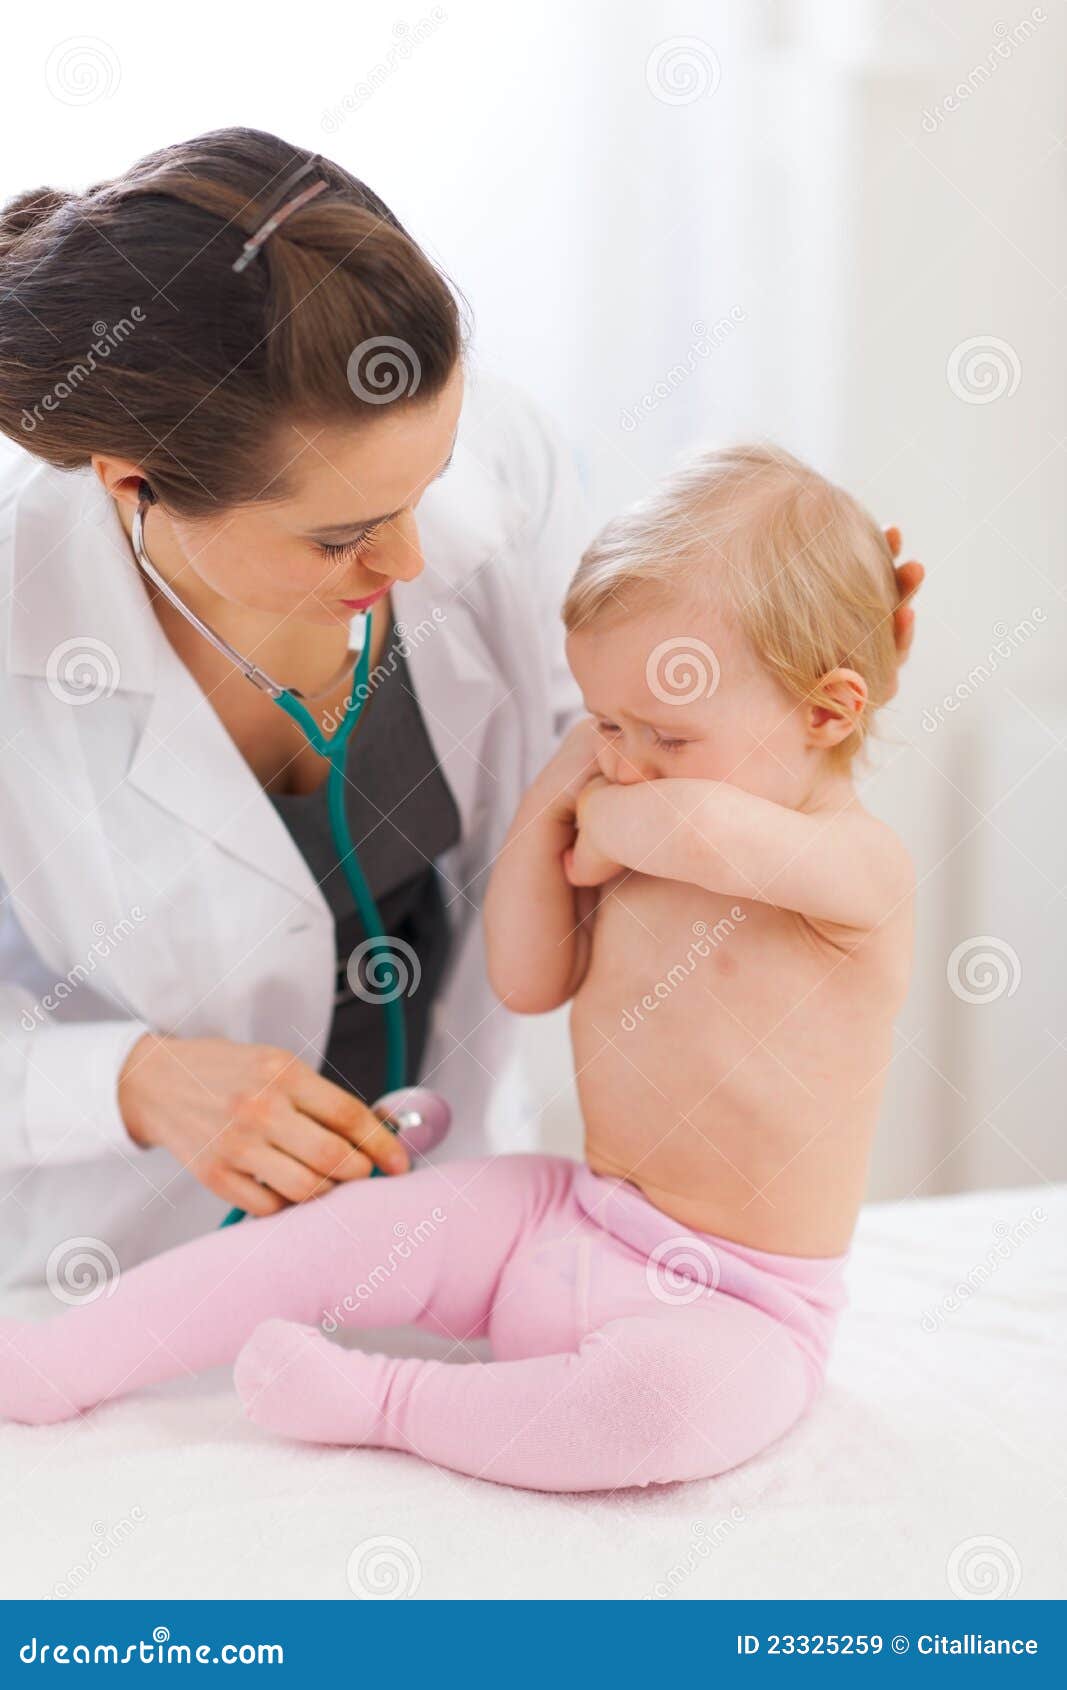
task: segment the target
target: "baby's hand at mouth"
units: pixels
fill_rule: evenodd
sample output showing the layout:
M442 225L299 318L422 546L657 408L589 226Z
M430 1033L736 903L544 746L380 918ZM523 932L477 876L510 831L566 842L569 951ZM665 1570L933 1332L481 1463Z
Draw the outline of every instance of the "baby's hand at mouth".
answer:
M562 859L564 872L569 883L576 887L595 887L603 884L622 872L622 865L602 853L595 845L582 825L583 810L591 794L612 784L601 773L591 777L579 793L576 806L576 822L577 830L574 844L565 851Z

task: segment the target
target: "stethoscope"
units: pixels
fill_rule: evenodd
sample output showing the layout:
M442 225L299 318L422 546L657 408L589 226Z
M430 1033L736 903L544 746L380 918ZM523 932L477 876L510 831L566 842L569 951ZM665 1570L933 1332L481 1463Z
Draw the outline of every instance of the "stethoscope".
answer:
M320 692L310 696L279 684L195 614L153 566L144 545L144 525L147 509L158 501L144 480L132 526L132 543L137 562L175 609L259 690L267 694L302 730L311 746L328 761L327 803L333 845L361 921L367 940L365 968L373 973L385 1018L386 1048L386 1094L373 1105L373 1111L417 1153L424 1154L443 1140L450 1124L450 1107L436 1092L406 1085L407 1047L400 973L376 904L361 867L346 817L344 765L348 743L367 700L372 624L371 611L357 613L350 625L349 659ZM349 669L352 650L358 648L352 683L339 726L326 736L305 704L332 693ZM234 1207L221 1224L225 1227L241 1220L246 1212Z

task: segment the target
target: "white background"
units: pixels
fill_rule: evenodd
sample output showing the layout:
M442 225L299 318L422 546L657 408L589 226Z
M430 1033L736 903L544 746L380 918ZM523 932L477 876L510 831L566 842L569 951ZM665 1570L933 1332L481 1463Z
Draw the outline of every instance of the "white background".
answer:
M156 147L232 122L261 127L332 156L369 182L459 283L474 309L480 357L532 389L574 443L599 517L641 493L680 451L699 442L761 435L779 441L856 490L928 565L917 641L866 795L911 846L921 879L916 983L900 1024L871 1189L882 1196L1067 1176L1065 1006L1063 979L1065 742L1063 510L1064 27L1061 7L948 0L936 5L675 3L542 0L534 7L454 0L442 4L228 8L195 2L167 10L120 4L10 8L5 18L0 195L43 184L81 189ZM531 1067L544 1091L547 1142L576 1148L561 1027L557 1018L530 1028ZM951 990L949 957L970 940L990 965ZM990 665L999 631L1027 619L1031 628Z

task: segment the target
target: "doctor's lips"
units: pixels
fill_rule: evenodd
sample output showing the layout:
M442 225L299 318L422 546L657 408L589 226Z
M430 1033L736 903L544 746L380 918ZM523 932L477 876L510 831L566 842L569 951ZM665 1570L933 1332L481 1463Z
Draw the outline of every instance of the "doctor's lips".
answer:
M347 598L339 600L346 608L352 611L357 611L369 609L389 592L391 584L385 584L375 592L362 598L351 599Z

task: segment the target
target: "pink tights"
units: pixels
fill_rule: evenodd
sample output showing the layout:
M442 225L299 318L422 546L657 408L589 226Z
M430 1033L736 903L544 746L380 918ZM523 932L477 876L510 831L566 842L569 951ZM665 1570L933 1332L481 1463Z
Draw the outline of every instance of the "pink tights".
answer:
M250 1418L279 1434L315 1442L379 1447L415 1453L440 1466L498 1482L548 1491L598 1490L711 1476L741 1463L779 1437L808 1409L819 1389L843 1293L840 1257L816 1259L774 1255L680 1227L630 1185L558 1156L517 1155L432 1164L403 1177L345 1183L324 1197L190 1242L123 1273L110 1292L42 1323L0 1322L0 1415L32 1423L48 1422L173 1376L235 1361L235 1384ZM323 1334L345 1329L417 1326L455 1340L456 1362L396 1357L342 1348ZM465 1340L488 1335L494 1360L463 1365Z

